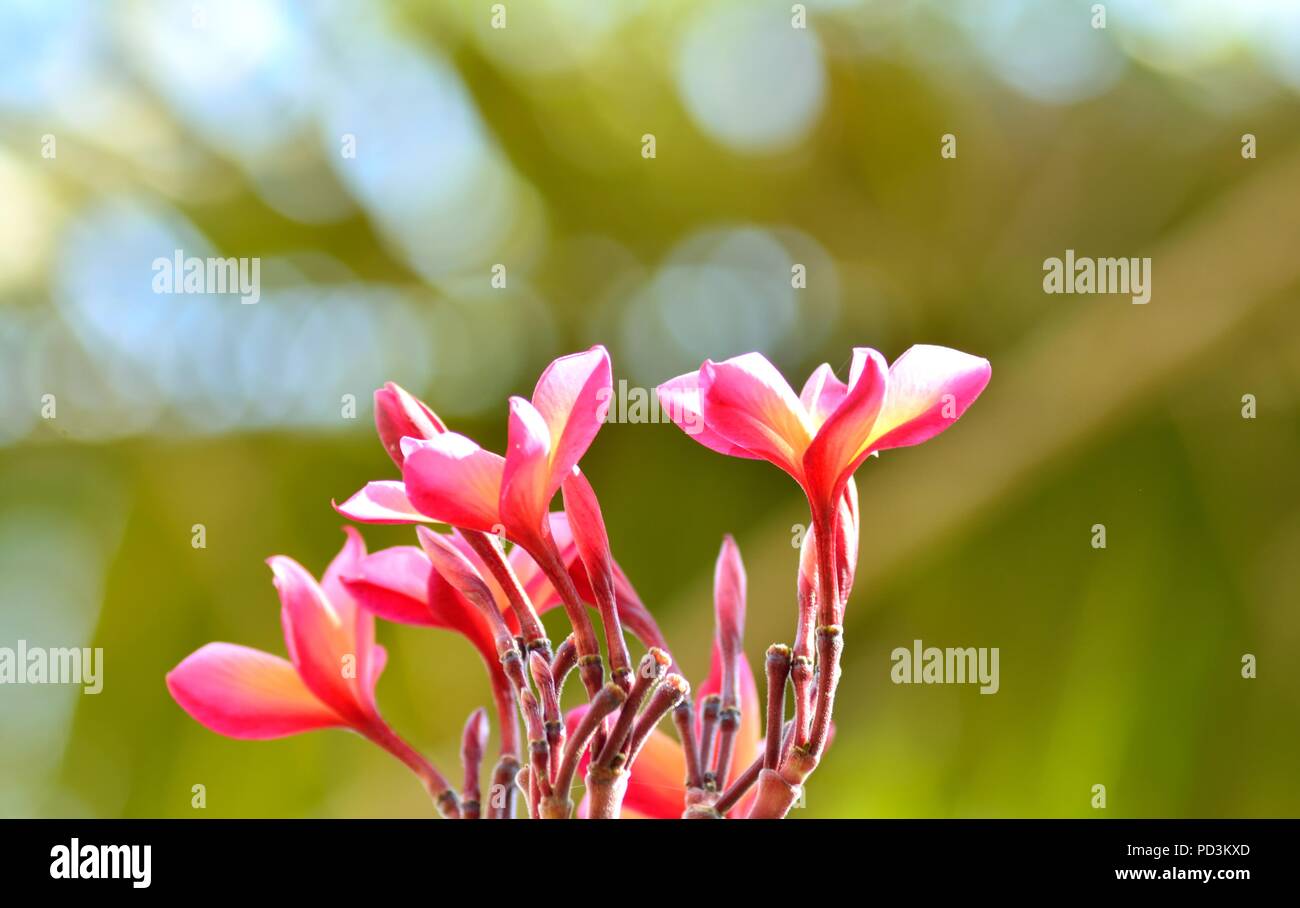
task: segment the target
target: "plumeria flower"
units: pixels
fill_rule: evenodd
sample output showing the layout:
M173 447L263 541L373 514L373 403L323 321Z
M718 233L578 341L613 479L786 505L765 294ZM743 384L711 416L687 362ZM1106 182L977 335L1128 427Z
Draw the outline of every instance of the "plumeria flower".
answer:
M374 393L374 406L376 427L382 443L398 468L403 468L407 454L421 444L448 434L445 424L427 405L396 384L390 382ZM494 527L489 531L463 526L461 537L477 554L500 589L505 593L528 645L549 653L549 645L537 614L532 608L498 543L489 533L501 531L502 527ZM412 506L403 481L372 481L335 509L345 516L363 523L388 524L436 522Z
M598 345L585 352L561 357L552 362L539 378L531 400L511 397L506 457L488 452L463 435L446 431L426 439L406 438L401 441L404 492L415 509L433 520L488 534L500 532L527 551L557 589L575 634L580 676L591 697L599 691L603 678L600 651L591 621L570 579L550 530L549 505L602 426L611 395L611 369L608 353Z
M392 458L402 467L402 483L370 483L337 509L356 520L381 523L442 522L468 532L465 538L485 548L489 535L502 535L527 550L556 589L574 630L582 680L591 697L600 689L603 673L595 632L550 533L549 510L551 501L592 442L604 420L613 387L608 352L599 345L587 351L558 358L541 374L530 400L511 397L506 457L485 450L464 435L448 431L426 406L388 386L376 395L377 426ZM550 651L539 624L516 602L529 647ZM511 591L514 585L499 562L488 562L501 586ZM391 438L405 430L416 433L398 438L395 447Z
M849 384L840 383L828 363L817 367L798 397L773 365L759 353L750 353L720 362L706 361L699 370L673 379L657 388L662 404L680 426L692 425L691 436L711 449L735 456L768 460L790 474L807 493L814 519L829 519L851 475L866 457L883 450L920 443L944 431L972 404L988 382L992 370L987 360L944 347L920 345L911 347L887 369L883 355L870 348L854 348Z
M269 561L281 602L281 619L289 660L238 644L211 642L190 655L166 676L167 687L178 704L197 721L218 734L237 739L271 739L327 727L349 728L389 751L416 773L445 817L458 814L457 797L443 776L385 723L376 706L375 685L386 663L386 651L374 641L374 616L356 604L339 579L367 557L364 543L355 529L347 528L345 546L328 567L320 583L291 557L274 556Z
M485 450L463 435L448 431L423 439L402 442L404 491L418 512L431 520L490 534L504 530L506 536L528 549L539 548L547 534L546 517L550 502L599 430L611 388L610 358L602 346L588 351L559 358L550 364L538 381L531 401L518 397L511 397L507 454L503 457Z
M376 427L384 447L400 470L406 458L401 447L403 438L430 439L447 431L445 424L427 405L396 384L390 382L374 393L374 408ZM340 505L334 507L344 516L362 523L393 524L432 522L430 518L419 512L410 502L402 481L372 481Z
M798 396L774 366L759 353L749 353L720 362L706 361L699 370L670 380L657 388L662 405L678 425L706 447L733 456L767 460L794 477L809 501L816 571L816 641L818 678L811 724L804 730L808 708L807 623L801 613L795 668L791 669L796 695L796 749L781 760L788 776L777 782L776 767L765 766L760 815L785 811L797 796L797 785L814 769L827 741L843 643L841 626L850 569L844 559L856 554L856 534L841 531L847 491L854 472L866 458L883 450L918 444L937 435L959 418L988 384L992 368L985 359L940 346L920 345L910 348L889 367L881 354L871 348L854 349L848 384L841 382L827 363L815 369ZM775 732L769 728L769 749Z

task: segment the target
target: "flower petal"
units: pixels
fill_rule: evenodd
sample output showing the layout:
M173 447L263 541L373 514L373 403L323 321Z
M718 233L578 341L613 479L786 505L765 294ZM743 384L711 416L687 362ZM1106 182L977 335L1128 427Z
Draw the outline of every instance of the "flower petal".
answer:
M770 461L800 480L802 457L811 440L809 420L801 402L774 366L761 354L749 353L718 363L707 361L702 366L700 376L704 415L709 428L735 444Z
M562 485L565 509L571 534L595 598L599 602L617 610L614 586L613 560L606 528L597 498L589 482L576 467Z
M847 603L852 589L857 566L859 546L859 520L858 497L855 481L850 477L847 482L838 508L836 562L839 572L837 591L843 603Z
M351 724L360 725L373 716L357 682L358 673L347 669L358 667L356 628L354 620L345 622L311 575L294 560L285 556L274 556L268 560L282 604L282 625L291 660L307 688L318 698Z
M848 390L838 405L821 426L803 458L803 466L807 493L817 500L816 506L830 508L831 498L860 462L858 456L870 435L886 394L887 380L887 366L883 356L871 348L855 348Z
M410 501L419 511L435 520L466 528L492 532L499 522L498 509L505 461L499 456L483 449L463 435L448 432L429 440L410 452L403 465L403 478Z
M735 663L743 654L743 634L746 606L746 575L738 547L729 533L724 539L715 567L714 586L716 640L723 669L720 681L724 707L738 705L739 697L739 680Z
M344 586L362 608L386 620L404 624L434 626L438 624L429 604L429 588L432 563L420 548L413 546L398 546L380 550L366 557L358 564L350 575L346 574L341 578Z
M557 358L542 373L532 394L532 403L548 427L550 442L550 466L549 491L552 496L589 447L606 417L612 394L612 379L610 359L605 347L597 345L586 351Z
M762 457L736 445L707 426L702 410L703 405L698 370L674 378L658 386L656 391L663 412L688 435L706 447L722 454L750 459L762 459Z
M646 739L633 767L623 802L624 816L652 819L680 819L685 807L685 761L680 742L657 727Z
M209 643L187 657L166 676L167 687L173 698L190 716L210 730L228 737L243 739L270 739L326 727L346 725L345 721L310 692L289 661L262 651L229 643Z
M551 438L547 424L540 413L530 402L518 397L511 397L509 404L508 444L500 493L500 515L507 532L514 541L528 545L539 536L554 490L549 488L550 470Z
M991 367L988 360L945 347L929 345L916 345L904 352L889 369L886 394L870 438L865 446L866 450L875 451L918 444L940 433L959 418L987 385L991 375Z
M417 533L421 546L433 565L435 572L439 575L485 617L496 616L500 620L498 605L482 576L465 555L449 538L420 526Z
M374 412L377 431L384 446L396 464L400 469L405 458L400 445L401 439L407 436L426 439L446 431L446 426L429 407L395 383L389 382L374 393Z
M402 524L422 522L431 522L430 518L419 512L408 498L404 484L400 481L378 481L369 483L342 504L332 503L336 511L349 519L368 524Z
M353 574L367 555L365 544L360 534L354 527L344 526L346 539L343 547L323 573L320 587L345 626L351 623L353 627L356 677L359 681L360 692L366 699L370 708L374 708L374 682L378 676L373 669L373 653L375 645L374 615L369 611L361 609L341 581L341 576Z
M809 415L811 423L814 428L820 427L839 405L848 392L848 386L839 380L829 364L822 363L810 376L800 393L800 399Z

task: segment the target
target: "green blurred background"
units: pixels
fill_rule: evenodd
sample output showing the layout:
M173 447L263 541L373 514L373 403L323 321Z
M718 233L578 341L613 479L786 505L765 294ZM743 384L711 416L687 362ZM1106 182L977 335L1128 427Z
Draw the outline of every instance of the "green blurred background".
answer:
M761 349L796 383L824 359L845 373L852 346L874 345L892 359L913 343L944 343L991 359L993 383L965 418L936 442L873 459L860 472L862 543L833 748L810 785L803 816L1270 816L1298 814L1300 586L1300 314L1300 7L1288 0L1108 2L1101 30L1091 2L807 2L807 29L792 28L792 4L765 0L507 0L504 30L488 2L6 2L0 21L0 644L104 647L104 692L89 697L64 687L0 687L0 816L430 816L422 791L394 760L351 734L322 732L274 742L232 742L201 729L167 697L164 672L209 639L284 651L266 556L288 553L318 574L343 541L330 501L395 472L372 432L370 391L397 379L487 448L503 448L507 394L526 393L549 358L601 341L611 350L617 379L648 387L712 358ZM750 571L748 655L792 637L799 492L772 466L715 456L666 425L607 425L586 458L618 556L697 684L707 671L713 562L723 532L736 534ZM476 653L447 632L380 624L391 657L378 697L391 723L450 774L463 719L489 696ZM889 651L919 638L929 645L1000 647L1001 690L891 684ZM188 254L261 257L262 298L153 295L151 262L178 247ZM1042 262L1070 248L1082 256L1152 256L1153 298L1045 295ZM400 527L363 530L371 549L412 541ZM1258 679L1240 677L1244 653L1258 657ZM1091 809L1092 785L1107 786L1106 811ZM807 289L790 288L792 265L806 265ZM207 787L207 809L191 809L192 785ZM1258 418L1242 419L1242 395L1256 395ZM956 135L957 158L940 157L942 135ZM1108 548L1091 547L1095 523L1106 524ZM193 524L206 525L207 548L191 547ZM1242 158L1244 133L1256 136L1258 158Z

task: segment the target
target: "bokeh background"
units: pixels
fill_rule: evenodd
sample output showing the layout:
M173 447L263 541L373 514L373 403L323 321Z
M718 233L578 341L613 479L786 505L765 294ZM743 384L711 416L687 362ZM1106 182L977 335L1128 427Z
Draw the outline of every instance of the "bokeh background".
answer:
M804 816L1092 816L1092 785L1107 786L1107 816L1267 816L1299 814L1300 478L1300 309L1300 6L1289 0L1110 0L1098 30L1092 3L1063 0L808 0L806 29L792 28L792 3L763 0L506 0L506 29L493 29L491 2L84 2L4 0L0 27L0 645L103 646L106 684L98 697L63 687L0 687L0 816L430 816L422 791L392 758L343 731L263 743L226 741L197 726L166 696L163 674L198 645L217 638L284 652L266 556L286 552L318 573L343 541L330 501L395 471L372 433L370 391L389 378L416 390L459 429L500 450L509 393L526 393L549 358L602 341L620 379L646 387L714 358L761 349L797 384L822 360L845 370L853 345L874 345L892 359L914 342L944 343L991 359L993 383L964 420L929 446L890 452L859 471L864 531L833 750L810 785ZM707 671L713 562L723 532L736 534L750 570L748 655L792 636L799 492L774 467L715 456L667 425L608 425L583 463L602 499L615 551L697 684ZM391 657L378 697L392 724L449 773L464 716L489 698L478 656L450 633L380 624ZM918 638L931 645L1000 647L1001 690L891 685L889 651ZM1081 255L1153 257L1153 299L1045 295L1042 262L1070 247ZM262 300L151 293L153 258L186 254L261 257ZM364 529L371 549L411 541L401 527ZM1240 677L1244 653L1258 657L1258 679ZM206 811L191 809L192 785L207 786ZM942 135L957 136L957 158L940 158ZM1093 524L1107 525L1108 548L1091 547ZM1258 418L1242 419L1242 395L1256 395ZM806 265L807 288L791 288L792 265ZM207 548L191 547L193 524L207 526ZM1244 133L1256 136L1258 157L1242 158Z

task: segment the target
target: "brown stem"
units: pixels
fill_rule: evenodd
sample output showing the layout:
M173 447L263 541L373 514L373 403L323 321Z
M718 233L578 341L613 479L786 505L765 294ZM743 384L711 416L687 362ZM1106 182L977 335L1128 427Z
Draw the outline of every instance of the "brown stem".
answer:
M593 763L588 768L586 779L588 794L588 815L590 819L618 819L629 779L629 773L621 768L611 768Z
M686 777L683 782L688 789L701 789L703 784L699 758L699 751L695 733L694 711L690 700L687 698L674 709L673 720L677 729L686 764Z
M573 630L578 657L578 672L590 699L594 699L601 689L603 681L603 665L595 633L585 606L582 602L551 536L548 532L544 537L529 542L525 547L551 583L561 600Z
M773 644L767 651L765 667L767 680L767 704L765 750L762 760L763 768L776 770L781 756L782 730L784 726L784 704L786 683L791 669L791 650L783 644Z
M472 713L467 721L463 732L461 750L461 759L463 771L463 785L461 795L461 819L478 819L481 814L479 776L488 731L486 713L481 707Z
M635 725L627 750L627 755L624 766L630 770L649 735L668 712L675 709L689 694L689 685L679 674L668 674L651 696L649 701Z
M523 670L521 654L511 639L510 649L502 655L501 662L504 672L513 685L526 726L529 750L529 761L533 771L530 776L530 785L535 785L544 796L550 794L549 773L550 750L540 704L528 686ZM537 800L532 797L530 788L530 803Z
M719 788L725 787L729 778L736 734L740 724L741 712L739 707L723 707L720 713L717 754L713 774Z
M716 779L710 769L712 762L715 737L720 716L720 697L716 694L711 694L703 698L701 705L702 721L699 748L701 766L706 767L704 774L704 787L716 790Z
M542 806L541 815L547 818L566 818L572 814L573 805L569 794L579 761L596 731L606 717L616 709L626 700L627 694L614 683L605 685L592 700L569 740L555 782L552 795Z
M537 613L495 537L480 531L462 530L462 535L486 566L505 594L509 605L518 619L527 651L539 650L550 660L551 656L550 645Z
M672 660L662 649L652 648L640 660L634 681L615 723L598 755L593 761L593 765L599 765L611 770L619 768L622 764L620 756L628 740L641 703L663 676Z
M764 768L764 760L762 755L753 761L742 773L738 775L721 795L713 806L720 815L724 815L734 807L758 779L760 773Z
M814 718L806 750L816 759L820 758L828 738L836 688L839 680L843 638L842 628L838 625L817 627L817 639L819 668Z
M557 649L551 665L551 672L557 692L557 698L562 696L563 689L568 676L577 663L577 652L573 634L569 634Z
M530 654L530 670L535 684L542 698L543 716L545 723L545 736L551 756L550 765L550 782L554 779L565 737L565 727L560 712L560 704L557 691L549 665L541 653L536 651Z
M487 819L509 819L514 817L516 784L515 780L520 770L519 760L510 754L503 754L494 768L489 796Z
M800 787L789 783L777 771L762 769L759 775L756 797L748 815L748 819L783 819L800 796Z

